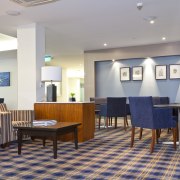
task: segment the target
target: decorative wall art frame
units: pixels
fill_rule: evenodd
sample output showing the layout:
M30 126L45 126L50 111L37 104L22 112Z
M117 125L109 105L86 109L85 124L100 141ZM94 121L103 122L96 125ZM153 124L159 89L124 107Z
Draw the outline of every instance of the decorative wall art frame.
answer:
M10 86L10 72L0 72L0 86Z
M167 78L167 65L156 65L155 68L155 79L158 80L166 80Z
M140 81L143 80L143 67L141 66L136 66L132 67L132 80L136 81Z
M180 79L180 64L173 64L169 65L169 78L172 79Z
M120 70L120 80L123 81L130 81L130 67L121 67Z

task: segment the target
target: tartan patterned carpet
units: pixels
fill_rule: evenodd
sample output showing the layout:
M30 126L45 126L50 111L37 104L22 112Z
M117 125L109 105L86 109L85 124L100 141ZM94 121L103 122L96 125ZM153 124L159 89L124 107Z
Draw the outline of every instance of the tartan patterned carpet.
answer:
M13 143L8 147L4 149L0 149L0 179L10 179L14 180L19 179L42 179L44 180L65 179L69 180L74 179L100 180L109 179L146 179L150 180L157 179L180 179L180 150L174 151L173 146L171 145L166 145L162 144L162 141L166 141L173 138L171 134L167 134L166 129L162 132L159 144L156 144L154 154L149 153L151 130L144 130L142 140L138 140L139 131L137 130L134 147L130 149L130 134L131 136L130 128L125 132L122 126L116 129L112 128L97 130L96 133L95 138L83 143L79 143L79 150L74 150L74 144L70 142L63 143L61 142L58 143L58 155L57 159L53 159L52 146L52 142L48 141L45 148L42 146L42 142L39 140L31 141L29 140L24 142L22 149L22 155L17 155L17 143Z

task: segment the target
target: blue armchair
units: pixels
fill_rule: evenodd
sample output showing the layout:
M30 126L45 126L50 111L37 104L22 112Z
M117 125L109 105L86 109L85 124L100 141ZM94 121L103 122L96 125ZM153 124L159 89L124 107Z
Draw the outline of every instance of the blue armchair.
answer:
M124 129L126 130L127 119L126 106L126 97L107 97L107 104L102 105L100 106L99 119L99 123L101 120L101 116L104 116L106 119L106 125L108 128L108 120L113 117L115 118L115 128L117 128L117 117L124 117Z
M150 150L151 154L153 152L155 143L155 139L159 137L159 135L155 133L159 131L156 130L167 128L172 128L173 130L173 137L174 147L176 150L176 143L177 135L176 122L172 115L172 109L170 108L154 108L153 105L153 100L151 96L149 97L129 97L129 101L131 114L132 132L131 139L131 147L133 147L134 141L135 127L145 128L150 129L152 129L152 138Z

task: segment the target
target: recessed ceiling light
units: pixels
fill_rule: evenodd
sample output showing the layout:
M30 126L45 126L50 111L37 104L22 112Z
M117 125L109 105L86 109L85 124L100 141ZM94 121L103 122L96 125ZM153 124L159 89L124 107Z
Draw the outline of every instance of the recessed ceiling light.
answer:
M104 46L107 46L107 43L104 43Z
M147 16L149 17L144 17L144 20L149 22L150 24L154 24L156 19L158 18L155 16Z
M11 10L6 11L7 14L11 16L17 16L21 14L19 11Z
M112 59L113 63L115 60L116 59Z
M162 40L165 41L166 39L166 37L162 37Z

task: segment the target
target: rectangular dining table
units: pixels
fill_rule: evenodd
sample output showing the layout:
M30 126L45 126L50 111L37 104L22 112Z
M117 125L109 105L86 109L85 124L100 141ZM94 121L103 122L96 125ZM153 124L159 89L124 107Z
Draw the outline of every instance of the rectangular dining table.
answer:
M180 148L180 103L171 103L169 104L164 104L154 105L154 107L164 108L162 107L166 108L167 107L174 108L178 109L178 125L179 133L178 131L179 135L179 142L176 143L179 144L179 150Z

